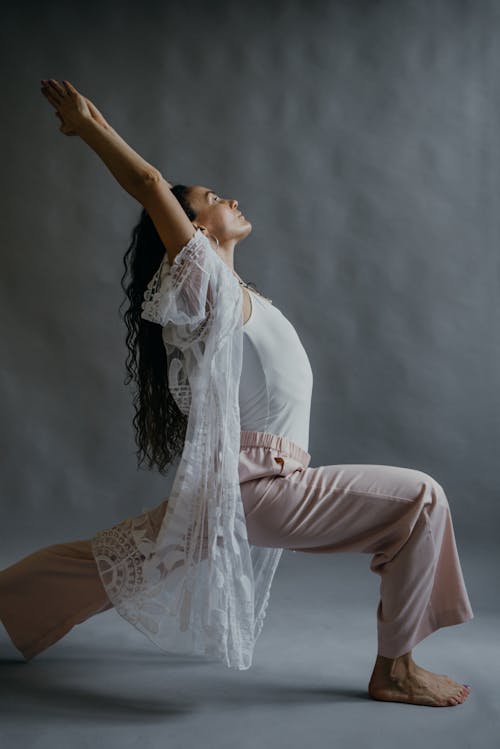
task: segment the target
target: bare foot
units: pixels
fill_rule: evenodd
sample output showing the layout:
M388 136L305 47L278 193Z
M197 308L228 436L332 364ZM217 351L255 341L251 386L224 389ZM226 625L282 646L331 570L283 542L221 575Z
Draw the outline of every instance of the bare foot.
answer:
M470 692L470 688L457 682L445 675L439 675L419 667L412 659L410 652L394 659L387 658L378 655L368 687L368 692L373 699L385 701L392 701L431 706L448 706L460 704L466 699Z

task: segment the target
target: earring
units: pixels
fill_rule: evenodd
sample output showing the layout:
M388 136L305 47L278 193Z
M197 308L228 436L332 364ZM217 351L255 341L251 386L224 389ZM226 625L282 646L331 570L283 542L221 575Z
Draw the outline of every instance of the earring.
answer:
M210 236L214 237L215 240L217 244L217 249L219 249L219 241L217 237L209 232L208 233L208 229L207 232L209 235Z
M205 233L214 238L217 244L217 249L219 249L219 241L217 237L209 232L208 231L206 228L207 227L202 227L194 225L196 227L194 228L203 232L201 233Z

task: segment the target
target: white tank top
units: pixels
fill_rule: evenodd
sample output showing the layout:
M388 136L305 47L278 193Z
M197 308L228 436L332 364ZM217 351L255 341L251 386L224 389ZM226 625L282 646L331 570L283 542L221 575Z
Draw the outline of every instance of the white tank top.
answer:
M307 354L294 327L275 305L249 289L252 308L251 315L243 327L243 354L242 371L239 390L240 424L242 430L269 432L286 437L308 451L310 414L313 380L313 374Z

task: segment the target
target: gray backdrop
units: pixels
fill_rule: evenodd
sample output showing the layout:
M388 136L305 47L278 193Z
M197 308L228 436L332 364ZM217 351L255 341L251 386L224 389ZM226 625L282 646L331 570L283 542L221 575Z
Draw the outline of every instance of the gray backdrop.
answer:
M215 747L271 745L266 729L281 731L275 745L315 746L310 736L336 738L346 747L353 730L380 738L357 746L389 746L385 732L390 722L395 746L436 742L441 746L493 747L490 738L498 733L497 556L491 565L500 526L500 499L496 472L500 443L499 353L500 116L500 3L490 0L303 2L166 2L13 4L2 10L2 269L1 278L2 515L0 553L4 566L42 545L83 538L156 504L169 494L174 471L166 478L136 468L131 388L125 385L125 327L120 318L122 259L141 209L82 140L62 136L53 108L40 93L40 78L66 78L93 101L122 137L171 181L207 185L235 199L253 225L253 233L235 249L235 268L273 301L294 324L309 355L314 373L310 444L311 466L340 463L386 464L420 469L434 476L446 490L476 620L470 626L446 628L426 640L423 649L435 656L423 666L483 686L468 741L453 710L440 713L375 704L369 723L356 724L356 714L329 712L330 688L335 678L338 707L359 710L360 688L374 650L377 585L361 555L348 560L286 554L273 589L273 606L257 652L257 668L248 675L201 671L196 689L183 660L168 659L176 710L154 701L167 688L157 651L112 611L87 623L76 650L72 633L22 679L14 669L2 702L10 711L11 747L21 743L27 695L35 728L60 717L56 707L64 692L68 714L115 719L126 733L129 720L161 719L188 710L175 691L185 675L191 722L186 729L208 735L204 712L195 717L194 705L225 705L224 718L213 717ZM275 711L262 710L242 744L239 707L264 706L273 699ZM71 691L62 656L71 662L87 649ZM324 636L347 666L334 672L324 654ZM192 735L170 734L169 747L191 745ZM112 746L98 724L93 746ZM286 701L298 709L278 722ZM50 734L36 746L57 746L55 734ZM135 746L133 732L116 745ZM62 722L61 745L67 745L67 725ZM102 673L95 657L102 648ZM88 663L88 688L81 687Z
M3 140L2 407L3 502L10 518L2 542L20 544L31 536L42 542L82 538L167 497L174 471L166 478L136 469L130 388L124 387L125 327L118 314L123 256L140 209L84 141L62 135L53 109L40 92L40 78L68 79L97 105L122 137L170 180L212 186L225 197L235 197L254 229L235 250L235 267L244 279L254 281L294 324L309 355L314 373L310 444L311 464L366 463L406 466L430 472L446 489L461 542L495 542L500 515L496 469L500 444L499 267L499 4L494 2L274 2L266 7L242 2L120 4L82 10L68 4L48 3L37 9L12 6L3 18Z

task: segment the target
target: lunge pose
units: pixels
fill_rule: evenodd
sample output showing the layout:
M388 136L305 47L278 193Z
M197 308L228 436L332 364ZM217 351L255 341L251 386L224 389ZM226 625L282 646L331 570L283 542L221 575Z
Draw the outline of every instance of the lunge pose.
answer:
M433 706L453 706L465 701L470 687L417 666L411 650L433 631L474 618L458 556L449 504L444 489L432 476L417 470L395 466L344 464L311 467L308 446L313 375L307 354L293 325L269 298L241 279L234 268L234 249L253 229L235 199L224 198L207 185L173 185L120 138L91 101L68 82L43 81L42 93L55 109L65 135L78 135L98 154L120 185L143 206L125 257L126 270L128 373L136 386L134 425L138 460L163 472L179 456L172 490L157 506L86 539L44 547L0 572L0 618L13 643L28 661L58 640L76 624L112 607L163 651L214 656L231 668L248 669L264 622L272 580L284 548L303 553L361 552L371 555L370 569L380 576L380 599L376 614L378 652L367 690L373 699Z

